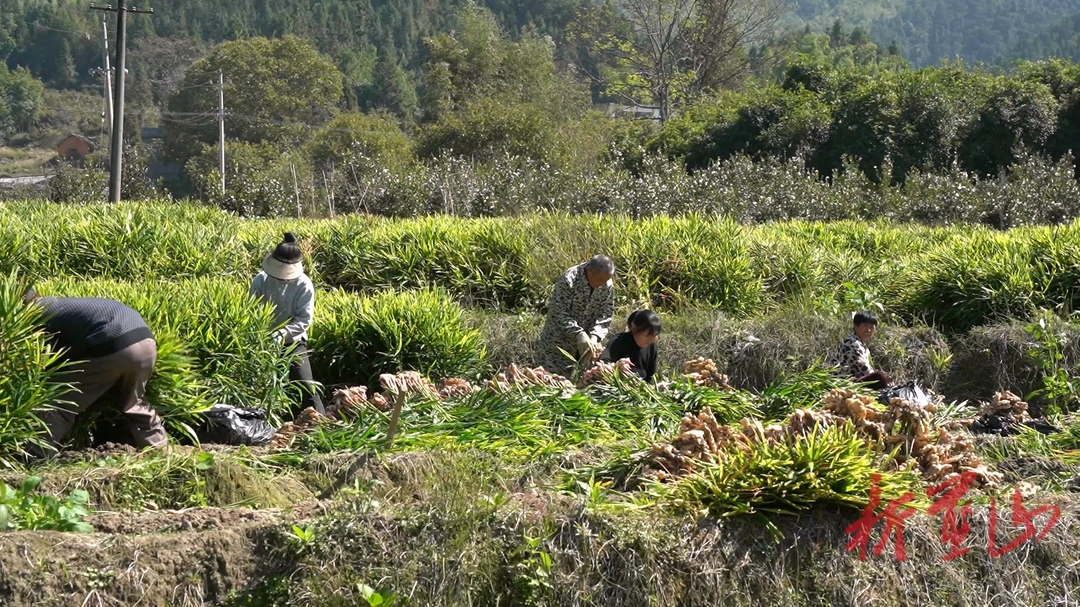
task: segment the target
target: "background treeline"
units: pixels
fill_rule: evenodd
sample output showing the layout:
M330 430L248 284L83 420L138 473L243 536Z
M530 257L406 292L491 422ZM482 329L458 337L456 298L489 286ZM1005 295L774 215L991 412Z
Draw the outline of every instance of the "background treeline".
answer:
M419 67L423 37L449 31L462 0L328 0L310 5L289 0L224 0L220 2L194 0L159 9L152 18L133 18L128 25L132 42L144 50L181 41L211 43L256 36L298 35L311 41L321 52L334 56L351 76L363 83L382 54L410 68ZM897 44L918 67L957 57L973 62L1004 62L1018 58L1039 58L1051 54L1076 60L1079 7L1068 0L995 0L991 2L968 0L809 0L791 4L782 25L797 30L808 24L816 31L827 30L839 19L849 28L857 27L876 40ZM6 0L0 20L0 56L12 67L23 65L53 88L96 84L88 69L100 66L100 15L83 3L70 1ZM592 4L583 0L537 0L525 3L502 0L484 0L480 3L494 13L503 27L514 34L530 27L559 40L580 9Z
M1075 162L1069 153L1080 138L1080 66L1064 59L1017 63L1007 74L958 64L912 69L895 45L879 45L862 29L835 23L824 32L808 28L725 54L723 41L700 37L705 17L686 25L686 36L664 42L697 58L724 56L722 65L687 66L633 45L652 40L605 5L599 8L538 5L527 14L465 2L438 19L429 11L432 32L414 57L373 54L369 76L358 80L338 50L321 52L318 44L299 36L245 38L202 47L155 38L142 57L136 43L131 63L154 73L133 75L125 197L155 196L163 185L176 197L192 196L246 215L332 215L356 211L395 215L440 212L473 216L545 210L628 212L634 214L712 210L754 220L787 217L830 219L850 216L852 204L831 205L821 199L842 200L850 191L818 187L814 198L803 197L814 179L829 187L863 180L861 203L891 217L925 222L978 221L1001 227L1032 221L1063 221L1075 215L1057 202L1070 189L1015 191L1017 179L1033 184ZM29 124L43 133L69 127L94 131L93 109L72 110L57 100L68 93L40 87L31 69L0 73L0 128L12 133ZM104 149L86 171L67 171L50 185L53 200L94 199L103 187ZM633 120L596 110L595 100L641 99L659 105L663 121ZM223 191L217 160L217 74L225 75L226 172ZM572 14L565 38L550 38L529 22L555 23ZM149 143L138 140L139 125L163 124L165 138ZM179 169L164 183L150 179L150 165ZM977 191L982 201L941 204L967 191ZM70 92L93 107L101 101L90 92ZM1012 202L987 194L1011 187ZM903 193L886 193L876 185L911 188ZM401 5L374 6L368 17ZM745 164L759 162L760 179ZM904 203L873 206L900 197Z
M1080 6L1069 0L801 0L794 6L794 24L806 22L816 29L827 28L839 17L849 26L860 27L875 39L898 43L905 55L916 66L934 65L943 59L960 58L969 62L1006 63L1014 59L1033 59L1056 56L1080 60Z

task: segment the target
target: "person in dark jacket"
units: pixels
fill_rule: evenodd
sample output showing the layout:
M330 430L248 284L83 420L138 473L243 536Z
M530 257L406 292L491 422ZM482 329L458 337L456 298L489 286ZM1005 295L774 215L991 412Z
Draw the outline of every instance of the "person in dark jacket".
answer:
M602 361L612 363L624 358L629 359L635 373L646 381L651 381L657 372L658 358L656 343L661 330L661 322L658 314L651 310L639 310L632 313L627 320L627 331L618 334L607 347L600 357Z
M145 398L146 386L154 367L157 351L153 334L139 313L118 301L96 298L41 297L31 288L23 298L25 304L39 306L43 311L44 328L53 347L62 350L62 357L71 363L54 381L70 385L72 390L62 396L60 404L42 415L52 445L58 448L73 426L78 415L84 412L116 385L119 390L118 408L125 414L133 443L140 447L164 447L168 438L161 419Z

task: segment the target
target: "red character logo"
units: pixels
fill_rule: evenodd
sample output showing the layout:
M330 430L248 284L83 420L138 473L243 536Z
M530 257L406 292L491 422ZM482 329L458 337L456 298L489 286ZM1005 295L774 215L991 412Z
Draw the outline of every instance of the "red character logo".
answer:
M959 503L978 474L970 471L954 477L938 485L928 488L927 493L930 498L948 490L945 494L935 500L927 512L931 515L935 515L944 511L944 521L942 526L941 541L952 545L952 551L942 559L947 561L958 557L970 551L970 548L960 548L961 544L968 535L971 529L969 517L972 512L971 501L967 500L963 504ZM960 505L960 511L955 510Z
M1060 508L1055 505L1040 506L1029 512L1022 504L1022 496L1019 489L1015 489L1012 500L1012 521L1014 526L1023 526L1024 530L1022 534L1008 543L999 550L996 546L996 537L997 515L995 498L991 498L988 550L992 558L997 558L1013 550L1034 536L1036 541L1040 541L1060 519ZM1046 512L1052 512L1048 525L1036 536L1036 528L1033 523L1035 517Z
M915 512L914 508L905 505L914 499L913 493L909 491L896 500L891 500L880 515L874 514L881 501L880 473L874 473L871 477L870 503L862 512L860 519L848 526L845 532L849 535L855 535L848 542L846 548L849 551L859 547L860 560L865 560L871 531L878 521L885 519L885 528L881 538L874 548L873 555L880 555L884 549L889 537L895 530L894 551L895 558L900 561L906 561L906 553L903 540L903 521ZM904 512L899 512L900 506L905 506Z

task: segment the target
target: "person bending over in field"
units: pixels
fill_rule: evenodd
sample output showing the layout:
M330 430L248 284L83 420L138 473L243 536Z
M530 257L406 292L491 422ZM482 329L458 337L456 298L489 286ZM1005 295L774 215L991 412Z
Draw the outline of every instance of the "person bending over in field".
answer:
M661 330L660 316L652 310L639 310L630 314L627 323L627 330L617 335L602 354L600 359L605 362L612 363L624 358L629 359L634 372L647 382L651 382L657 371L658 359L656 342Z
M302 408L312 407L320 414L326 413L311 370L307 346L307 332L313 320L314 311L315 289L311 280L304 272L301 250L293 233L286 232L282 242L262 261L262 271L254 277L249 292L263 302L271 305L274 311L275 326L281 326L274 333L275 340L288 346L294 346L297 355L290 369L290 380L303 384ZM293 410L294 417L300 412Z
M888 388L890 384L889 376L882 371L875 371L871 365L869 349L867 345L876 332L878 323L878 319L871 313L866 311L859 311L854 314L853 321L853 333L846 337L839 348L831 358L830 363L838 369L840 373L859 383L870 383L873 388L879 390Z
M566 352L581 362L597 360L603 350L601 343L608 332L614 310L614 296L612 280L615 270L613 261L607 255L596 255L587 261L568 269L556 282L550 299L548 312L538 343L538 352L541 363L547 371L567 376L573 372L575 365L573 358L568 358Z
M58 406L45 412L41 417L49 433L48 442L57 449L73 427L78 416L86 411L114 387L118 387L118 402L108 403L124 413L134 446L162 448L169 441L161 419L145 398L146 386L155 365L157 352L156 342L151 331L139 313L123 303L109 299L85 298L41 297L32 287L23 297L24 304L40 307L43 311L44 328L53 347L61 351L61 357L70 363L53 381L71 386L71 390L60 396ZM42 452L34 449L32 455L43 456Z

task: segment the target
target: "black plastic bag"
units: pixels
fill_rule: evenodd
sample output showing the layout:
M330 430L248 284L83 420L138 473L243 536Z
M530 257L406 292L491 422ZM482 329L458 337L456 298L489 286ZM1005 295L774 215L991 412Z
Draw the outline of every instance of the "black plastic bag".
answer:
M1008 417L1000 415L985 415L976 419L970 427L972 432L983 434L990 434L1002 436L1011 436L1019 434L1023 425L1046 435L1060 433L1060 429L1041 419L1034 419L1020 422Z
M932 402L931 398L914 380L908 383L890 387L879 391L879 401L883 404L887 405L892 398L900 398L921 408L924 408Z
M201 443L256 446L268 443L276 431L266 420L266 414L262 411L223 404L215 404L205 415L205 421L197 433Z

